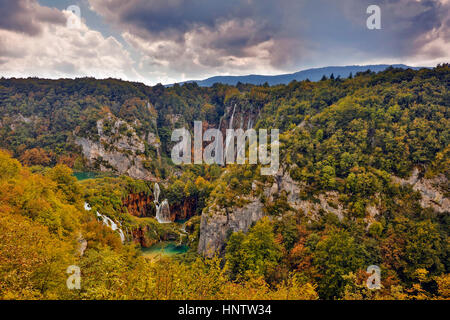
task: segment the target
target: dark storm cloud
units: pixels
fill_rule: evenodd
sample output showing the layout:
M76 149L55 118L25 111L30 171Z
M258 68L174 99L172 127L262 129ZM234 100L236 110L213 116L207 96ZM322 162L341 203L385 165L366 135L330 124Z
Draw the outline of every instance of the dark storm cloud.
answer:
M118 0L89 1L94 9L104 16L107 20L140 37L150 39L158 38L173 39L177 41L184 41L184 35L189 31L201 28L205 28L209 30L217 30L220 25L228 21L241 22L250 18L254 23L252 33L245 36L238 34L232 34L233 30L228 30L227 35L221 38L212 39L211 46L233 50L246 47L264 39L271 38L277 30L281 29L281 19L283 14L278 6L273 6L274 2L266 0L232 0L222 1L200 0L152 0L148 1L132 0L126 2Z
M198 48L189 48L187 44L181 52L196 49L213 50L218 55L230 55L236 57L248 57L256 53L247 49L272 39L273 45L269 48L270 62L274 67L298 65L304 61L313 61L315 56L338 54L354 51L365 59L385 57L402 57L413 54L427 43L437 37L449 38L448 18L450 14L448 3L443 5L443 0L387 0L383 1L365 0L282 0L278 1L254 0L231 0L227 1L199 0L131 0L126 2L118 0L90 0L91 7L123 31L150 42L160 39L171 40L184 44L188 35L195 31ZM381 7L382 17L382 30L367 30L366 25L367 15L366 10L370 4L377 4ZM214 59L210 53L209 57L200 59L211 63ZM429 54L434 56L439 49L433 49Z
M108 17L110 20L133 26L139 29L149 30L153 33L166 32L170 30L176 30L179 32L184 32L196 26L204 26L213 27L221 20L241 19L254 16L259 16L264 13L264 8L270 9L273 16L276 6L273 6L273 1L261 0L256 1L248 0L232 0L222 1L200 0L170 0L166 1L156 0L145 1L131 0L126 2L118 0L101 0L99 1L89 1L97 10Z
M375 32L365 31L368 36L366 43L371 42L373 46L367 45L370 48L376 49L376 52L404 55L414 54L422 46L427 42L431 41L437 37L441 37L448 36L450 29L446 25L450 17L449 3L445 4L443 1L435 0L416 1L414 0L390 0L377 2L381 8L382 18L382 30ZM342 4L347 18L358 17L356 14L374 2L370 0L364 0L357 3L353 0L343 0ZM359 24L365 24L363 17L360 17Z
M219 58L224 56L245 57L253 56L248 52L249 48L270 40L279 41L286 37L298 36L295 31L288 31L292 28L286 24L293 20L288 17L291 10L297 12L302 5L302 1L284 1L280 2L265 0L236 0L222 1L200 0L174 0L164 1L154 0L146 1L132 0L125 3L118 0L94 0L90 2L92 8L122 30L150 42L157 40L168 40L175 41L179 44L184 44L191 32L195 32L195 41L199 49L204 48L214 50L218 56L215 62L211 54L207 57L200 57L198 61L209 61L209 65L219 65L223 62ZM193 51L188 43L182 51ZM288 61L284 58L277 59L273 56L273 61ZM296 28L302 24L298 22L292 27ZM297 48L296 52L301 52L302 48ZM274 55L277 54L277 50L272 50ZM278 52L284 56L286 53ZM298 42L292 40L292 44Z
M67 21L62 12L56 9L41 6L34 0L0 0L0 10L1 14L0 25L0 29L10 30L11 31L22 32L33 36L39 34L41 30L41 23L46 22L56 24L63 24Z

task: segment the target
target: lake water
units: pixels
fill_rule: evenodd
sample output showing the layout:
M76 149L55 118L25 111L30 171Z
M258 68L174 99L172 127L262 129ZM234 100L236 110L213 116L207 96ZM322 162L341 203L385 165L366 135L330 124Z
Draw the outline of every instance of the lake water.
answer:
M154 245L148 248L141 248L143 255L148 256L158 256L156 255L172 256L178 254L184 253L188 251L189 247L185 245L179 245L178 246L176 242L169 241L165 242L161 242Z
M97 178L104 177L108 177L113 176L112 174L105 172L73 172L73 176L74 176L80 181L84 180Z

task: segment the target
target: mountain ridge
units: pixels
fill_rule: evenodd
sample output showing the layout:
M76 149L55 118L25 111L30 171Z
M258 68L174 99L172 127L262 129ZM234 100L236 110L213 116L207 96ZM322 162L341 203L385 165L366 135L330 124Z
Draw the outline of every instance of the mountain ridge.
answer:
M352 73L353 75L358 72L364 72L368 70L379 72L383 71L390 67L417 70L428 67L414 67L401 64L376 64L374 65L361 65L339 66L331 66L301 70L297 72L277 75L262 75L254 74L239 76L215 76L200 80L191 80L175 83L181 85L185 83L196 83L200 86L209 87L216 83L220 83L230 85L235 85L240 82L247 84L261 85L267 82L270 85L287 84L294 80L299 81L308 79L311 81L319 81L323 76L330 77L332 73L336 77L346 78ZM168 86L172 86L175 84L170 84Z

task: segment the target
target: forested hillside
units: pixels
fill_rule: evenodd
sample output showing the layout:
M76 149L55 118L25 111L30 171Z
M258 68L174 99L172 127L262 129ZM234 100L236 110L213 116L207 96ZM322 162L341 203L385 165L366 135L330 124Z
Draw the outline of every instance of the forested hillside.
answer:
M0 79L0 167L0 297L7 299L21 298L116 299L450 299L449 223L450 199L450 65L444 64L432 69L408 70L391 68L379 73L361 72L345 79L332 76L313 83L308 80L275 86L242 84L201 87L194 83L166 87L159 85L153 87L113 79L99 80L88 78L71 80L17 79ZM280 168L275 176L260 176L260 165L174 165L170 157L172 147L171 134L174 129L184 127L192 131L194 119L203 121L203 128L280 129ZM182 254L153 256L145 255L145 249L169 241L188 248ZM161 187L160 200L167 199L172 223L159 223L157 218L155 183ZM71 265L81 267L81 290L68 290L66 268ZM369 290L366 284L370 264L381 267L381 290ZM72 172L93 172L98 176L78 182ZM122 242L119 233L103 223L105 217L112 219L125 236Z

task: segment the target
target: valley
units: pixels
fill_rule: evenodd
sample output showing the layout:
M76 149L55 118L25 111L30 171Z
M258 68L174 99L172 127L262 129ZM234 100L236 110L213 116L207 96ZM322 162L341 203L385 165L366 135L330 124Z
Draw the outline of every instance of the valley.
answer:
M418 70L391 67L381 72L361 71L346 79L325 77L319 81L301 80L272 86L247 84L199 86L195 83L150 86L113 79L98 80L89 78L51 80L34 78L22 79L0 79L0 261L9 261L0 273L0 279L7 279L0 286L2 296L23 299L36 297L78 299L286 299L448 299L449 262L450 96L450 66L445 64ZM173 130L184 128L195 137L195 123L200 123L202 134L209 129L219 129L225 144L227 130L279 130L279 167L274 175L263 175L261 163L175 164L170 154L176 142L171 139ZM65 288L64 271L70 265L80 266L84 278L81 292L70 292ZM377 264L382 270L382 290L368 290L366 268ZM37 270L20 263L25 260L35 261ZM202 150L208 145L200 140Z

